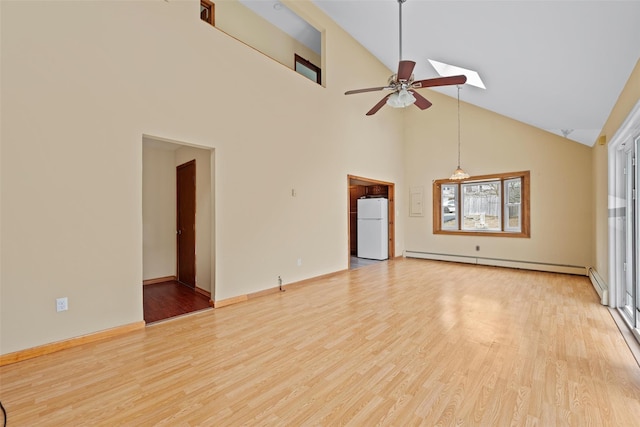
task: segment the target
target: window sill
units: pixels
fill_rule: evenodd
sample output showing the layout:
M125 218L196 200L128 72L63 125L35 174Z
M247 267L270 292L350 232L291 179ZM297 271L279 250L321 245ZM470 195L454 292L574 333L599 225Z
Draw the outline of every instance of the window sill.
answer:
M477 236L501 237L520 238L530 238L530 233L526 232L514 232L492 231L477 231L443 230L437 229L432 231L434 234L447 235L454 235Z

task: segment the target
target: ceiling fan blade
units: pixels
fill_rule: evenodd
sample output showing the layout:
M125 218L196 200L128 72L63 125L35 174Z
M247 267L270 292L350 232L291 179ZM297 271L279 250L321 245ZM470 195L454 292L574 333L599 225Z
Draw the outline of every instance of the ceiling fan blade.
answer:
M422 110L424 110L432 106L432 103L421 95L415 91L411 90L408 91L414 96L416 100L413 105L415 105Z
M374 114L384 106L387 100L391 95L392 94L389 94L383 98L372 108L365 114L368 116L370 116Z
M397 81L403 80L407 81L411 77L414 68L416 64L414 61L403 60L399 62L397 76Z
M349 95L354 94L368 92L379 91L385 89L391 89L391 88L387 86L382 86L384 87L375 87L362 89L354 90L350 90L346 92L345 91L345 95Z
M467 79L465 75L458 75L456 76L440 77L422 80L416 81L410 86L413 88L420 88L440 86L453 85L460 85L465 83Z

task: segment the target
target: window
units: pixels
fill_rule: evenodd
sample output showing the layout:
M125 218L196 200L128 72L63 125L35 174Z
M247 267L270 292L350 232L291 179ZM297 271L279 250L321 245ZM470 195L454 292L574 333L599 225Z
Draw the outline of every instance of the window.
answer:
M483 235L514 237L530 237L529 222L529 185L530 175L529 171L473 177L462 181L444 180L434 181L433 188L434 223L433 224L434 234Z
M296 54L294 54L295 67L295 71L303 75L316 83L321 84L321 69L309 61L303 58Z
M458 200L458 184L443 184L441 193L442 213L442 229L457 230L458 228L457 212Z
M215 27L215 5L211 2L207 0L200 0L200 16L201 20L205 21Z
M522 203L521 189L522 189L522 178L515 178L513 179L504 180L505 192L505 207L504 230L511 232L520 232L522 227L521 215Z

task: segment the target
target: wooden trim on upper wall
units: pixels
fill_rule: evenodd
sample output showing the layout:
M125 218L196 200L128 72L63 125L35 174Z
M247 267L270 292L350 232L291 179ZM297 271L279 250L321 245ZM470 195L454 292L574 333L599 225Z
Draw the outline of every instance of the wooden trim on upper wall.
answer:
M215 4L208 0L200 0L200 18L204 21L215 27Z

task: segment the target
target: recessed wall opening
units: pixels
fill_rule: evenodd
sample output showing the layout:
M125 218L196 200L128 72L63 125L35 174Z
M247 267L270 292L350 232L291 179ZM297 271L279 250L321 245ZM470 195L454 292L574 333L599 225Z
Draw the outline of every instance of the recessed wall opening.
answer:
M387 259L393 259L395 255L395 187L394 183L356 176L349 174L347 178L348 190L348 223L349 237L348 248L349 258L348 263L349 269L356 268ZM384 222L382 230L370 223L379 220L379 215L374 214L381 209L387 210L382 217ZM380 247L379 233L386 234L386 247ZM379 206L375 204L376 199L384 199L385 203ZM365 206L360 201L375 201L369 206Z
M215 1L215 9L212 2L211 13L215 10L215 28L264 54L274 60L324 86L325 76L321 71L324 67L324 32L312 24L293 9L296 5L285 5L277 1L236 0L232 1ZM298 56L306 61L303 67L297 60ZM210 16L205 8L204 13L206 17ZM309 76L308 70L312 70L313 76ZM201 18L203 10L201 5Z
M215 158L213 149L144 135L143 140L142 197L143 238L143 309L145 322L149 323L211 307L215 292L214 213L214 176Z

